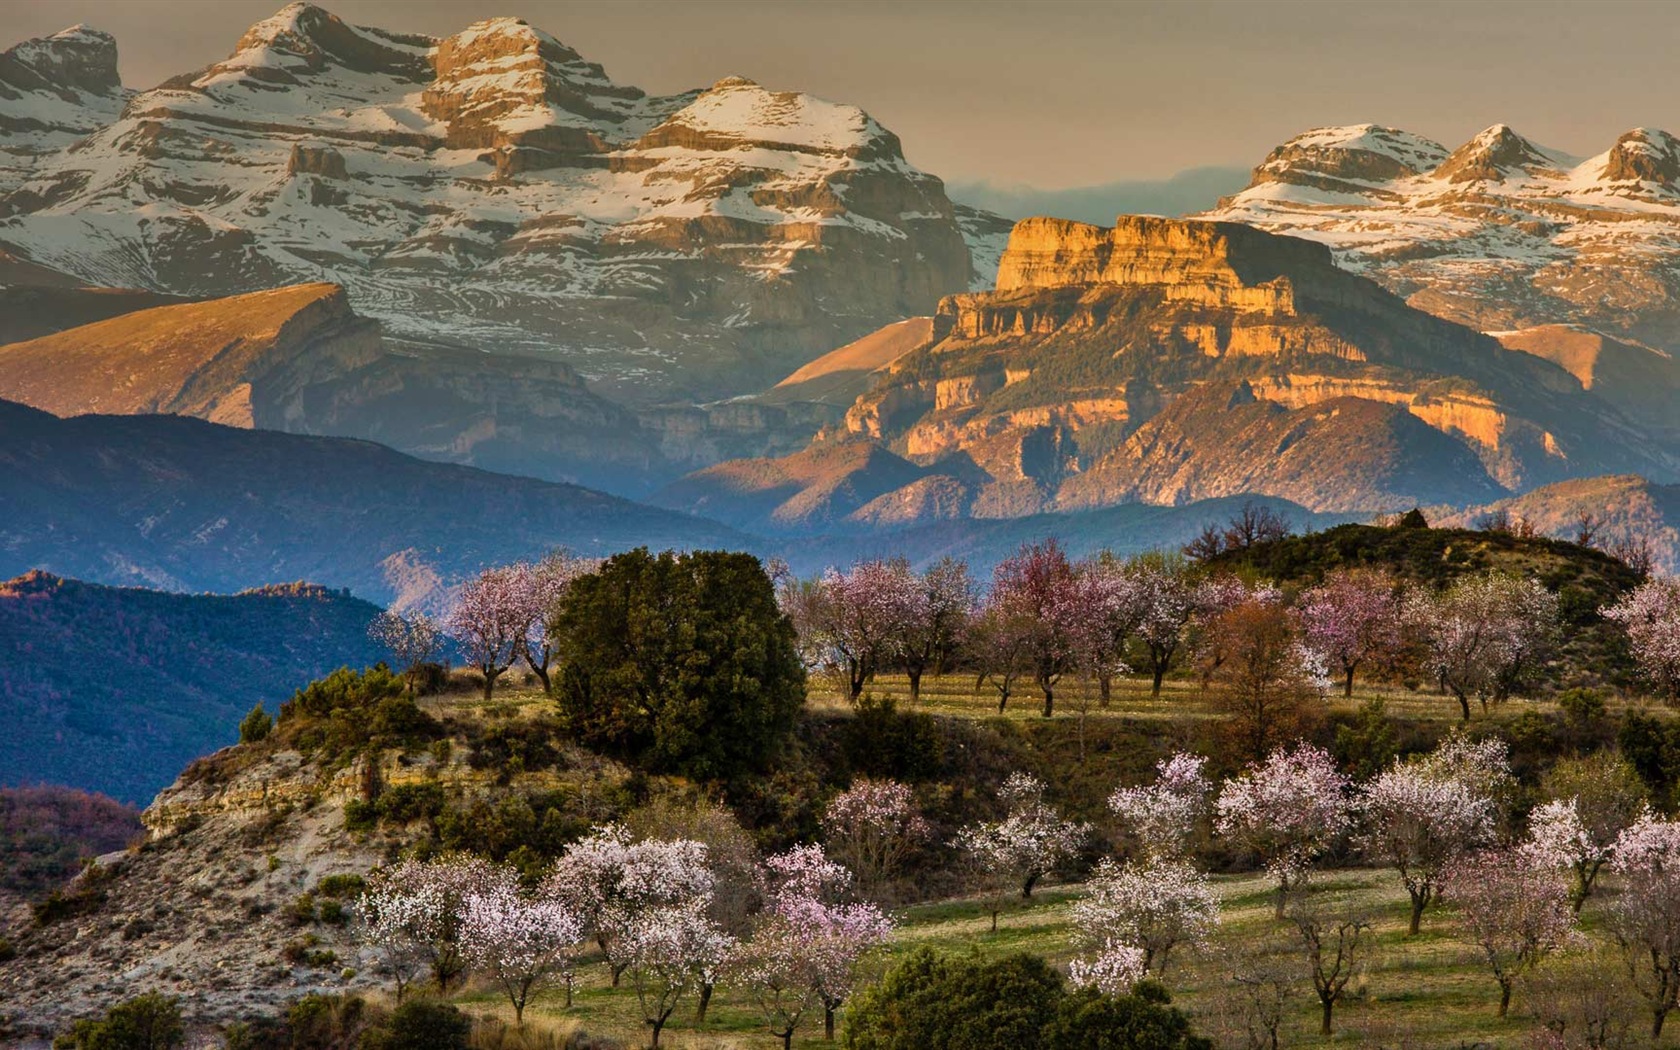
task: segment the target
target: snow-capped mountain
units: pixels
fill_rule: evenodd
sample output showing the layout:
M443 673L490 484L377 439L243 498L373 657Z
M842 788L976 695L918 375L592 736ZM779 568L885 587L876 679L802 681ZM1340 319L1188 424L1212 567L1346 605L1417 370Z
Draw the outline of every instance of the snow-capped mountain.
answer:
M80 28L18 46L0 59L0 136L8 166L0 184L0 248L97 284L222 295L312 279L345 284L355 307L398 337L463 343L492 352L559 356L608 393L635 402L728 395L763 386L820 353L898 317L929 311L940 296L991 279L972 270L963 226L974 231L980 268L1002 241L984 221L960 222L939 180L908 165L896 137L860 109L729 77L706 89L660 98L618 83L555 38L517 19L491 19L441 39L356 26L301 2L250 28L228 59L129 97L115 81L115 42Z
M1664 350L1680 348L1680 140L1660 130L1634 128L1599 155L1583 160L1533 143L1503 124L1490 127L1456 150L1404 131L1368 124L1312 130L1277 147L1254 171L1250 186L1204 215L1324 242L1342 266L1374 278L1422 309L1492 333L1545 324L1575 324Z

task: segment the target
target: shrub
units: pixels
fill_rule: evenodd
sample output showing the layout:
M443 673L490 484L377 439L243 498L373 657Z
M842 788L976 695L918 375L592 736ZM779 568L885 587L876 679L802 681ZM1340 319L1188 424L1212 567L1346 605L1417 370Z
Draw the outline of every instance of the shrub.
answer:
M304 751L322 750L330 757L346 754L366 745L407 747L430 742L443 734L442 725L419 709L405 694L404 682L382 664L359 672L342 668L298 691L292 698L282 704L276 725L291 744Z
M254 744L267 738L274 724L273 720L259 702L244 718L239 725L240 743L245 744Z
M55 890L45 898L34 903L31 910L36 923L45 926L65 919L86 915L96 911L104 902L107 896L105 884L112 877L109 869L90 864L74 882L65 889Z
M434 781L399 785L383 792L375 803L379 820L394 825L404 825L417 820L433 820L445 810L446 800L442 785Z
M347 900L357 898L365 889L365 879L359 874L336 874L322 877L317 883L315 892L318 896L336 900Z
M1058 1006L1056 1018L1045 1035L1045 1045L1056 1050L1213 1050L1211 1040L1194 1035L1186 1015L1170 1005L1171 999L1162 986L1154 982L1144 982L1129 996L1106 996L1093 989L1080 989L1065 997Z
M361 1050L466 1050L471 1029L470 1018L450 1004L412 998L398 1005L386 1019L363 1034L360 1044Z
M183 1043L185 1035L177 999L151 992L114 1006L101 1019L77 1021L70 1032L54 1040L56 1050L172 1050Z
M845 765L854 771L874 776L911 780L927 779L937 774L942 764L942 748L935 721L930 715L920 712L899 712L891 698L879 699L867 695L860 699L854 716L842 726L840 743Z

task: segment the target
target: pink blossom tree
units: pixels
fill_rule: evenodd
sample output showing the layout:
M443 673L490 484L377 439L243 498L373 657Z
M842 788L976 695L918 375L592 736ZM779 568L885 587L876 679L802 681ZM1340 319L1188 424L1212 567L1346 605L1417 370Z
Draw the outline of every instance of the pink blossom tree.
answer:
M534 987L557 972L567 972L571 950L583 935L583 923L558 899L522 895L513 873L503 873L495 885L463 899L460 920L460 939L463 955L474 970L501 986L515 1012L517 1028L523 1025L523 1011ZM568 981L568 1007L570 1003L570 986Z
M1347 778L1340 773L1327 752L1301 741L1291 749L1280 748L1223 787L1216 802L1215 830L1256 854L1278 883L1277 916L1283 918L1286 897L1292 884L1304 876L1316 858L1348 829L1350 822Z
M1407 602L1406 618L1425 643L1427 665L1443 690L1458 700L1464 721L1470 719L1470 698L1478 698L1485 709L1489 703L1501 701L1541 664L1557 632L1558 599L1536 580L1494 572L1464 578L1438 594L1415 592Z
M975 587L965 562L947 557L929 568L903 590L907 600L902 616L901 635L896 646L898 659L907 674L911 703L919 702L923 675L930 669L939 667L961 644L976 607ZM907 564L900 571L909 572Z
M1609 908L1609 926L1624 955L1629 979L1650 1010L1652 1042L1660 1039L1666 1018L1680 998L1680 823L1666 821L1647 811L1618 837L1610 863L1611 870L1623 878L1623 890Z
M1448 870L1443 886L1443 894L1457 905L1457 918L1470 939L1478 945L1500 988L1498 1017L1506 1017L1516 981L1550 953L1563 946L1573 932L1574 916L1566 886L1555 872L1535 867L1516 851L1489 851L1461 856Z
M1106 551L1102 555L1078 567L1081 659L1098 681L1100 703L1107 707L1111 700L1113 679L1130 671L1126 658L1128 646L1144 617L1144 590L1125 564Z
M1017 772L1008 777L999 793L1009 812L1001 822L982 822L962 828L953 844L981 876L991 895L991 911L993 932L1008 888L1017 887L1021 898L1028 899L1039 879L1075 854L1090 833L1089 825L1067 821L1044 800L1044 783L1029 774Z
M994 570L992 599L1004 612L1005 617L1025 630L1023 653L1026 665L1044 696L1044 717L1050 717L1054 710L1054 689L1063 674L1072 669L1078 660L1083 615L1077 574L1062 548L1052 539L1039 544L1024 545L1016 554L1001 561Z
M1352 697L1356 669L1395 651L1400 644L1402 619L1398 585L1392 575L1382 570L1355 568L1334 571L1318 586L1302 593L1294 609L1307 645L1324 656L1343 676L1344 696Z
M1205 946L1219 920L1219 905L1206 876L1181 860L1158 860L1120 865L1106 859L1101 862L1088 885L1088 895L1075 903L1071 911L1077 945L1096 954L1090 965L1097 965L1110 946L1123 945L1141 950L1143 971L1163 975L1171 953L1181 946Z
M1644 677L1668 700L1680 699L1680 580L1672 577L1653 577L1642 583L1619 602L1602 610L1605 618L1621 624L1627 633L1633 654Z
M444 639L443 632L432 618L423 613L406 615L384 610L374 618L369 628L369 636L389 651L403 674L410 696L414 693L420 667L437 656L442 650Z
M527 612L527 589L524 579L525 569L517 565L487 568L462 585L447 621L448 630L468 662L483 675L485 701L492 699L495 683L521 655L529 623Z
M1093 988L1106 995L1119 997L1131 994L1137 984L1147 976L1144 950L1129 944L1111 941L1096 946L1087 953L1071 960L1069 966L1070 981L1077 986Z
M795 619L810 637L809 647L817 662L843 675L850 699L856 702L875 673L898 657L916 615L921 595L920 584L904 560L860 562L843 573L830 568L803 599L805 610Z
M899 867L905 858L927 834L928 826L919 814L910 786L897 781L857 778L848 789L835 797L825 809L822 824L827 847L856 874L864 893L878 893Z
M1198 829L1208 815L1213 787L1205 772L1206 758L1179 751L1157 763L1157 777L1152 785L1119 788L1108 798L1108 806L1120 821L1122 828L1144 856L1159 860L1183 859L1188 854Z

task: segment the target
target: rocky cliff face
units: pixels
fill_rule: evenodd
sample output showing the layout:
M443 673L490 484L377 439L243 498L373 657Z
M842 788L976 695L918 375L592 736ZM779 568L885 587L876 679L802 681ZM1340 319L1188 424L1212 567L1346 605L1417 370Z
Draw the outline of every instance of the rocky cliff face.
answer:
M1175 503L1248 491L1278 496L1318 510L1353 512L1420 502L1472 502L1572 476L1625 468L1666 476L1676 465L1661 443L1554 364L1408 306L1373 282L1337 268L1325 246L1230 224L1124 216L1113 229L1042 218L1018 223L1002 259L996 292L959 294L941 300L927 344L897 358L821 440L876 443L923 469L911 483L886 489L851 474L848 491L871 493L855 519L894 523L949 516L999 517L1097 507L1132 500ZM1345 178L1360 165L1326 162L1314 178Z
M117 118L128 95L118 77L116 40L107 34L81 25L42 39L27 40L0 53L0 199L17 191L30 177L39 162ZM0 218L8 214L8 206L0 202Z
M93 283L219 296L323 277L345 286L355 307L401 338L460 343L499 354L545 357L571 365L606 394L639 403L733 395L764 387L812 357L897 318L929 311L940 296L989 280L983 249L972 263L965 230L982 246L998 236L982 214L959 219L940 182L908 165L896 137L859 109L728 77L707 89L659 98L620 84L553 37L517 19L489 19L445 39L354 26L311 4L294 4L248 30L228 59L127 99L94 58L115 57L109 38L81 31L18 46L0 64L0 143L30 153L29 166L0 188L1 239L9 250ZM40 71L54 54L88 56L44 108Z
M1328 247L1342 266L1370 277L1424 310L1475 328L1499 332L1549 325L1577 325L1623 341L1672 352L1680 345L1680 142L1664 131L1639 128L1623 134L1604 152L1583 160L1535 144L1505 125L1494 125L1454 151L1408 132L1371 125L1312 130L1275 149L1255 170L1250 186L1204 217L1239 222L1320 242ZM1638 415L1637 405L1606 388L1604 397Z

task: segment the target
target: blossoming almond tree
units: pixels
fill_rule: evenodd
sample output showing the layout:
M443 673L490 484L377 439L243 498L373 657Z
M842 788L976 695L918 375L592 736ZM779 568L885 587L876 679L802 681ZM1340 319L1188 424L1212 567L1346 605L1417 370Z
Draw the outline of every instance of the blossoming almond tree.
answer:
M557 550L535 564L520 563L514 567L518 616L521 621L516 654L539 679L545 692L552 692L550 668L556 654L548 623L574 580L599 568L600 560L578 558Z
M1106 859L1101 862L1088 885L1088 895L1074 904L1072 914L1076 942L1097 955L1090 965L1099 965L1104 952L1112 945L1127 945L1142 951L1142 969L1147 973L1164 974L1171 953L1180 946L1200 946L1206 944L1219 920L1219 905L1206 876L1181 860L1159 860L1121 865Z
M583 935L583 922L559 901L541 896L529 897L519 892L516 879L510 873L488 890L464 898L460 919L460 940L464 956L473 968L502 987L515 1012L516 1026L523 1027L523 1011L534 987L555 973L566 971L571 950ZM568 1007L570 1003L570 985L568 981Z
M1654 577L1641 584L1616 604L1602 610L1603 617L1622 624L1627 633L1632 651L1643 675L1667 699L1680 698L1680 579L1669 577Z
M835 797L823 812L822 825L827 846L857 877L863 892L877 894L896 871L905 857L927 833L927 825L917 811L913 794L909 786L895 780L857 778L848 789Z
M1129 944L1110 941L1100 944L1088 955L1074 958L1069 965L1069 977L1076 986L1093 988L1108 996L1124 996L1130 994L1138 983L1148 975L1144 950Z
M1001 561L994 570L991 601L1005 612L1004 619L1025 629L1024 661L1044 697L1043 716L1050 717L1054 710L1054 690L1062 675L1073 669L1080 652L1080 641L1086 612L1081 603L1078 575L1058 543L1053 539L1040 544L1025 545L1014 555Z
M897 647L899 660L907 676L911 703L919 702L922 677L928 669L938 667L961 643L976 606L975 586L965 562L948 557L924 571L907 590L908 600L904 611L901 636Z
M1327 575L1323 583L1303 593L1294 608L1307 645L1324 656L1343 676L1344 696L1352 697L1356 669L1395 650L1400 643L1402 622L1397 583L1391 574L1380 570L1357 568L1338 570Z
M393 968L409 965L415 956L429 966L440 993L466 971L459 934L463 900L490 891L502 880L496 866L476 857L452 857L428 862L408 860L372 873L360 902L363 926L374 943L381 947ZM399 993L406 982L399 978Z
M1213 787L1205 772L1206 760L1202 756L1179 752L1158 762L1156 781L1151 785L1119 788L1108 798L1108 806L1118 817L1123 829L1146 857L1160 860L1179 859L1187 855L1200 824L1207 815Z
M1540 662L1557 632L1558 598L1535 580L1492 572L1463 578L1440 594L1415 593L1408 601L1406 617L1426 642L1428 667L1443 689L1458 700L1464 722L1470 720L1470 698L1476 696L1484 707L1505 698Z
M1575 925L1567 887L1554 871L1534 867L1520 852L1507 850L1462 855L1448 870L1442 893L1457 905L1457 919L1482 952L1500 987L1499 1018L1507 1016L1511 996L1518 979L1568 941Z
M1610 927L1626 958L1628 977L1650 1010L1652 1041L1660 1038L1666 1018L1680 998L1680 823L1665 821L1648 811L1618 837L1610 863L1611 870L1623 877L1623 890L1610 907Z
M414 693L420 666L438 655L443 645L443 632L432 618L423 613L408 615L385 611L377 615L369 626L369 636L390 651L397 664L401 668L410 696Z
M1551 798L1529 814L1529 838L1523 849L1533 862L1569 871L1572 877L1571 901L1577 913L1593 890L1600 870L1609 862L1617 837L1643 815L1647 807L1645 786L1633 766L1623 757L1606 751L1580 758L1562 759L1543 777L1542 787Z
M715 884L704 843L684 839L632 841L627 828L610 824L571 844L557 861L544 883L544 893L566 905L580 920L610 964L613 987L617 986L629 959L630 948L622 936L642 910L695 901L709 902Z
M495 683L520 656L529 624L527 589L524 579L528 567L502 566L485 569L462 586L447 620L447 629L469 664L477 669L483 677L484 700L492 699Z
M651 1046L659 1047L662 1030L683 998L707 985L714 984L732 954L733 941L706 913L706 900L694 899L681 902L639 909L630 916L621 928L622 957L650 1032Z
M1278 883L1277 916L1283 918L1285 899L1291 885L1306 873L1315 859L1349 828L1348 780L1338 771L1329 753L1306 743L1297 743L1292 749L1280 748L1223 787L1216 802L1215 830L1255 853Z
M999 823L983 822L963 828L954 843L985 880L991 895L992 928L995 933L998 915L1009 887L1019 887L1021 898L1028 898L1039 879L1075 854L1089 834L1089 825L1063 820L1058 812L1044 800L1044 784L1035 777L1018 771L1007 778L999 794L1008 808L1008 816Z
M1397 869L1411 899L1409 934L1418 934L1423 910L1435 898L1445 869L1460 855L1491 840L1494 829L1492 800L1463 778L1444 774L1422 763L1398 763L1363 786L1358 803L1365 827L1360 843L1369 856Z

